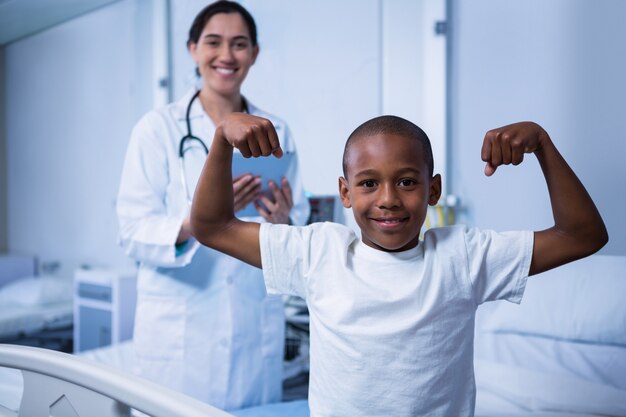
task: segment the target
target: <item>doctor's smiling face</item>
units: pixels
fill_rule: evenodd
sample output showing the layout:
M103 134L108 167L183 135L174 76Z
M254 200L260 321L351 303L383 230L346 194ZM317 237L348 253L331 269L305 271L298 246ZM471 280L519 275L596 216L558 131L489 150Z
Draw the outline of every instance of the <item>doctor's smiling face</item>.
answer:
M428 205L436 205L441 193L441 179L439 175L432 176L432 153L427 137L418 127L403 119L392 116L382 116L366 123L357 129L348 140L344 154L344 177L339 178L339 191L344 207L352 208L355 219L361 231L362 241L369 246L384 251L403 251L415 247L419 242L419 235L426 216ZM373 128L366 125L373 121ZM399 123L400 129L396 129Z
M226 97L239 96L240 88L250 68L255 62L259 50L256 40L241 14L235 12L214 14L206 23L197 41L189 40L188 47L203 80L204 87L211 92Z

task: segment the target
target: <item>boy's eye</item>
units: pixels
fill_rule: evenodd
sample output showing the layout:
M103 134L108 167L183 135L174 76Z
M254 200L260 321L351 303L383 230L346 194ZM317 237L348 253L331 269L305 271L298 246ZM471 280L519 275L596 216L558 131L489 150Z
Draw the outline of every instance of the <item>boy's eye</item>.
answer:
M366 180L362 182L361 185L366 188L370 188L375 187L376 184L375 181L371 180Z
M415 185L416 183L417 182L411 179L401 179L398 184L401 186L405 187L409 187Z

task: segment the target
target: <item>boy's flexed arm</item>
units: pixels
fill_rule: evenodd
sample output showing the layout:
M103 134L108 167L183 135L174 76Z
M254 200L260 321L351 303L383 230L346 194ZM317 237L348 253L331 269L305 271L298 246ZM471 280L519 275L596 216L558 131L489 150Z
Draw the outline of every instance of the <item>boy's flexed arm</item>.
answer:
M485 136L481 154L483 161L487 162L484 173L490 177L499 165L506 164L517 165L522 162L524 153L535 153L547 183L555 224L551 228L541 231L535 232L533 254L530 271L530 276L592 254L604 246L608 240L608 234L603 221L594 203L582 184L558 151L545 130L534 122L520 122L489 131Z
M217 126L214 139L196 188L191 211L191 227L193 235L200 243L232 256L257 267L261 267L261 260L259 238L259 224L241 221L235 217L233 204L232 161L233 147L238 148L244 157L274 156L281 157L282 153L277 134L271 122L267 119L240 113L233 113Z

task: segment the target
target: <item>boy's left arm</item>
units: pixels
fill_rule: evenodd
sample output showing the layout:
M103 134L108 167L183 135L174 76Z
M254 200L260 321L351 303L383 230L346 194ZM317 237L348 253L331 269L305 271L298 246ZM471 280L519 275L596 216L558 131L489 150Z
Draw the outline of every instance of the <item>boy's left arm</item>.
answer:
M608 234L603 221L593 201L580 181L561 155L544 129L534 122L520 122L489 131L485 136L481 156L486 163L485 174L491 176L499 165L518 164L522 162L525 153L535 153L546 180L554 218L554 226L545 230L535 232L530 275L536 274L595 253L608 242Z

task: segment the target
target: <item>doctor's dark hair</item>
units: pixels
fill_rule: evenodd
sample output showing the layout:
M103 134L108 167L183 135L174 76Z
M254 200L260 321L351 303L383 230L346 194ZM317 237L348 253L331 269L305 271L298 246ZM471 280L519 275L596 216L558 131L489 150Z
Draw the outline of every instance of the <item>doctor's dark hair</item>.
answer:
M423 154L429 172L429 176L433 177L434 165L431 143L427 135L423 130L413 123L398 116L384 115L368 120L356 128L351 134L346 142L343 155L343 174L347 180L347 155L350 147L355 143L357 139L380 134L394 134L417 140L422 144Z
M187 43L187 48L192 44L197 44L204 28L209 20L215 15L221 13L231 14L232 13L238 13L243 19L248 29L252 46L257 46L257 30L255 22L251 14L243 6L236 2L225 0L220 0L210 4L198 13L193 22L190 28Z

